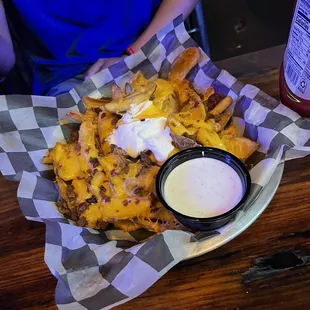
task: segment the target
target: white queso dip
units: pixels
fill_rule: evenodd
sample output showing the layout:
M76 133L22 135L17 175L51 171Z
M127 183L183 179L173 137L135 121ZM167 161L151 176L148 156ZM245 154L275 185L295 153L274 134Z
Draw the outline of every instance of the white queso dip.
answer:
M237 205L244 195L244 188L241 180L236 171L224 162L215 159L203 157L189 160L181 164L171 171L165 182L164 189L164 197L169 206L181 214L198 218L207 218L217 216L226 213Z

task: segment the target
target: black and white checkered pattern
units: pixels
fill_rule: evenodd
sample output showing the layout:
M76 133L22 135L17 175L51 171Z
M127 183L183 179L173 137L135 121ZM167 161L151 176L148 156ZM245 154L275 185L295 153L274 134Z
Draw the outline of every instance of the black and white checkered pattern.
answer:
M145 242L133 245L138 240L144 240L151 235L139 232L127 234L117 230L104 232L73 226L58 212L55 203L58 197L58 190L50 179L51 167L42 164L41 159L57 141L63 141L69 137L76 124L59 125L59 120L67 120L66 113L72 110L85 110L81 97L86 96L109 96L113 82L123 87L132 74L140 70L150 79L158 77L166 78L173 60L186 48L197 45L186 32L180 16L153 37L140 51L92 77L66 94L56 97L20 96L0 96L0 169L3 175L10 179L21 180L17 195L21 209L29 220L40 221L46 224L46 241L45 260L49 268L58 280L56 291L56 301L59 309L107 309L127 301L141 294L174 265L188 256L195 246L189 234L181 231L168 231ZM230 96L235 100L233 107L234 121L240 134L259 142L260 148L251 158L252 191L246 207L245 212L269 180L277 166L282 161L310 155L310 122L284 106L252 85L243 85L227 72L216 68L203 52L200 62L191 72L189 78L200 92L212 85L217 91ZM126 247L119 241L124 239L128 242ZM213 233L221 233L225 227Z

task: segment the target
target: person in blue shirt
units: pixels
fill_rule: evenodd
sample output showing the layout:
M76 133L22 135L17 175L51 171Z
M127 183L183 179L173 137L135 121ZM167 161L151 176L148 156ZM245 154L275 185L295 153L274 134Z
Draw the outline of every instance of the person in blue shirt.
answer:
M121 59L126 54L131 53L139 49L159 30L174 18L182 13L185 19L194 8L198 0L90 0L86 1L80 0L0 0L0 81L4 79L13 67L15 63L15 56L8 24L9 19L10 27L14 29L14 34L18 39L18 49L29 55L33 72L32 93L38 95L55 95L68 91L78 83L88 78Z

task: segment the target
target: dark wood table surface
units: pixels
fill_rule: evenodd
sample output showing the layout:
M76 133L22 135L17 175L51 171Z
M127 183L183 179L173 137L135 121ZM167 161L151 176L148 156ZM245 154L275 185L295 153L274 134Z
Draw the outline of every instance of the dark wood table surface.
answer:
M272 202L255 223L235 239L222 247L204 256L180 264L171 270L140 297L119 307L119 309L266 309L310 309L310 157L287 162L281 184ZM0 310L29 309L56 309L54 301L55 279L50 273L44 262L44 250L45 228L43 224L28 221L23 217L16 200L17 184L5 181L1 176L0 181L1 206L0 211ZM242 79L246 82L254 84L272 96L278 97L278 71L274 70L266 73Z

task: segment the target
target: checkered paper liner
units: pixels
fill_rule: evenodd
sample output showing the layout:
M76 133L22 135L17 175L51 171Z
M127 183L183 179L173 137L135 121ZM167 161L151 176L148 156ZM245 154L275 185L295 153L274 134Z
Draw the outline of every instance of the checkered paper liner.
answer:
M137 53L102 71L64 95L49 97L14 95L0 96L0 170L6 178L20 181L17 197L21 208L27 219L46 223L45 261L52 273L58 280L56 291L56 303L60 309L108 309L125 302L141 294L178 262L189 256L195 247L198 237L182 231L167 231L162 234L151 237L150 233L143 231L125 233L118 230L100 231L74 226L58 212L55 203L60 195L52 179L52 167L41 163L42 156L59 141L63 141L69 137L72 131L78 128L77 124L60 124L59 120L67 120L66 113L72 110L84 111L82 97L86 95L95 97L109 96L113 82L123 87L133 73L141 70L148 79L166 78L173 61L186 47L197 46L185 30L182 18L179 17L159 32ZM260 144L260 148L250 159L248 163L251 167L252 191L243 211L246 212L269 180L279 163L283 161L310 155L310 122L284 106L252 85L244 85L225 71L215 67L204 52L198 65L190 72L189 80L193 82L197 90L202 92L211 85L219 92L232 97L235 101L231 109L239 134L256 141ZM209 233L208 237L224 232L233 222L219 230Z

